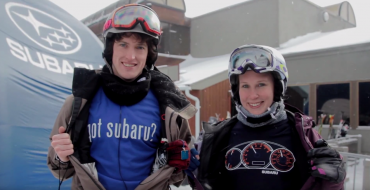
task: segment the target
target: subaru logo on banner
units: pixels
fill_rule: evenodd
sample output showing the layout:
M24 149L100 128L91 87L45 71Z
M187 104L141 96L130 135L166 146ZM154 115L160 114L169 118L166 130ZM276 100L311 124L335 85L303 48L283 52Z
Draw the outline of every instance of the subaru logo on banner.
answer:
M101 41L84 25L65 11L48 0L27 1L21 0L1 0L0 6L0 118L0 189L58 189L59 181L52 174L47 166L47 152L50 145L49 137L56 118L67 96L71 94L73 70L76 66L88 69L99 69L105 64L101 56L103 48ZM62 189L70 189L71 181L67 180L62 184Z
M32 41L38 45L46 50L56 53L61 54L69 54L77 52L81 47L81 40L77 33L73 29L63 22L57 18L49 14L35 8L23 4L15 3L6 3L6 10L9 17L19 30Z

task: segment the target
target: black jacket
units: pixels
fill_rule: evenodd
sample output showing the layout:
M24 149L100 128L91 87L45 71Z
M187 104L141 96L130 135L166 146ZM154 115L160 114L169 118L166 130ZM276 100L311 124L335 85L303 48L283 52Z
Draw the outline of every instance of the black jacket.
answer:
M238 121L239 120L235 116L230 119L223 121L217 123L212 125L203 125L204 133L203 140L200 153L200 165L198 169L198 179L205 189L220 190L233 189L232 185L229 181L225 166L225 157L228 147L231 132L233 128ZM296 120L295 115L291 112L299 112L296 108L286 105L287 113L289 124L294 129L292 130L294 134L293 136L294 140L299 142L301 141L300 136L297 132L296 127ZM304 183L308 179L310 175L308 172L308 165L307 162L300 162L298 165L300 171L307 171L307 172L301 172L300 180ZM297 151L296 158L298 160L306 160L306 151L301 144L294 146L294 151Z

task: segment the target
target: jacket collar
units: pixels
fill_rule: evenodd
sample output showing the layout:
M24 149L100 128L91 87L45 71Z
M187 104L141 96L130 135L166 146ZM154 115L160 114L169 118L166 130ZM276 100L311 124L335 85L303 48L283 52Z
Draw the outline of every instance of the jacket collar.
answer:
M314 149L312 142L316 142L317 140L321 138L321 136L316 133L311 129L315 127L315 122L314 122L312 117L310 116L305 115L298 109L288 104L286 104L286 110L288 115L288 119L290 117L294 117L296 131L297 131L299 136L301 140L301 142L307 153L310 149Z
M156 97L161 107L160 109L162 114L166 113L167 106L172 109L170 110L177 112L183 119L188 119L194 116L197 110L190 102L181 91L180 92L173 82L168 76L164 74L159 71L153 70L149 70L152 78L151 89ZM87 100L92 100L101 85L101 79L100 77L101 69L97 70L90 70L83 68L74 68L74 74L72 88L72 92L75 97L80 97Z
M79 97L88 100L92 100L100 86L101 86L101 80L99 74L102 70L90 70L83 68L74 68L74 73L72 85L72 93L75 97Z

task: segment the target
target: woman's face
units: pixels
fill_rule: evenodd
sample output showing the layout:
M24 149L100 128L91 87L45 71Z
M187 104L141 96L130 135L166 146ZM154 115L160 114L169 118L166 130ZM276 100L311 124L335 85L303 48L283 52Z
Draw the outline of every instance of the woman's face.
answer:
M273 102L274 92L274 84L273 77L271 73L256 73L250 70L239 76L239 94L241 103L244 108L254 115L259 115L265 112L271 106Z

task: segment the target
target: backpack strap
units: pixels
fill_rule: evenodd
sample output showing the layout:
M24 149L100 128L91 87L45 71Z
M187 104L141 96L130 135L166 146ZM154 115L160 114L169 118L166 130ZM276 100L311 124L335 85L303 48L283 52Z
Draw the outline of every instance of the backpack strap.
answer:
M91 102L87 102L84 106L82 110L81 111L82 103L82 98L80 97L74 97L72 108L71 118L69 123L67 126L66 133L69 133L71 137L72 143L74 146L74 151L73 156L75 156L80 162L82 164L94 162L94 160L90 155L90 148L85 148L90 146L86 143L84 142L89 142L89 136L87 125L87 119L84 118L88 118L89 110Z
M80 97L74 97L73 103L72 106L72 110L70 122L68 124L66 129L66 133L69 133L71 129L71 126L74 126L75 123L81 107L82 103L82 98Z

